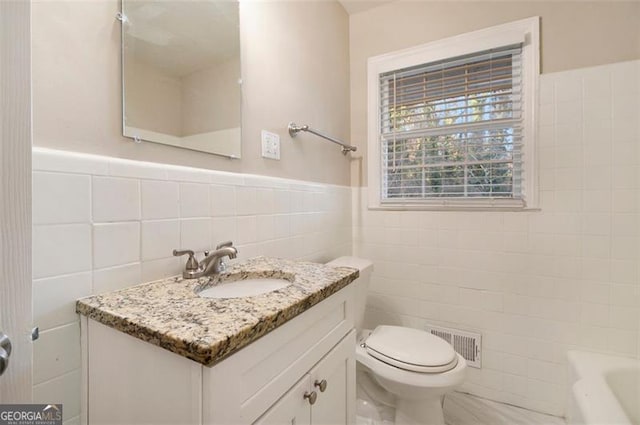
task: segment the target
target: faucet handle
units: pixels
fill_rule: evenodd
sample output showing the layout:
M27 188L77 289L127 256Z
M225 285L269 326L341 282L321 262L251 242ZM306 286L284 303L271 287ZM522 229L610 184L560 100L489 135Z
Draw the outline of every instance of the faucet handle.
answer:
M190 250L178 250L174 249L173 252L173 256L177 256L188 255L189 257L185 266L185 271L195 271L199 270L199 265L197 260L195 259L195 255L194 251Z
M230 247L233 246L233 242L231 241L226 241L221 243L216 246L216 250L219 249L226 247Z

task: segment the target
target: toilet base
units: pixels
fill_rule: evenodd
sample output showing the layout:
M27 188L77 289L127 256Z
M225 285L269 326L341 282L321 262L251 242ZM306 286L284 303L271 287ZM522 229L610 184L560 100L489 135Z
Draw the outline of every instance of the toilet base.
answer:
M432 398L417 400L397 399L396 407L395 422L396 425L445 425L443 413L443 397Z

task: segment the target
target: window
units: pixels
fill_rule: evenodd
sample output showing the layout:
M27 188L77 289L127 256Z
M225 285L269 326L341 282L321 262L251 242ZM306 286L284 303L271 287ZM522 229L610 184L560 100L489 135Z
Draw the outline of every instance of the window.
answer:
M370 152L369 156L370 204L375 207L525 207L535 202L533 156L533 119L535 84L538 72L537 59L537 44L538 18L533 18L460 36L408 50L369 59L369 89L375 91L370 98Z

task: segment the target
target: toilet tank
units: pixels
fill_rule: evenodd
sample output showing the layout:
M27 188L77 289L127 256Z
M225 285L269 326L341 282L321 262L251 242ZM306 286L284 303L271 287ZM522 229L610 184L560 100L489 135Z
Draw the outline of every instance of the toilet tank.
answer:
M363 326L366 303L367 295L371 274L373 270L373 264L370 260L354 257L345 257L347 256L338 258L327 263L328 266L335 267L349 267L358 269L360 274L358 279L351 283L351 285L355 285L356 289L355 316L355 326L357 330L361 330Z

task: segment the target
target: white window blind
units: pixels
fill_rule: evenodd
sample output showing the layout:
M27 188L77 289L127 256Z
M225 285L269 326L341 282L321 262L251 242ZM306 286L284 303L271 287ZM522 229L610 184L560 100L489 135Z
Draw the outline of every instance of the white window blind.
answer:
M389 203L399 202L408 203L447 198L491 198L522 199L523 175L522 45L519 44L383 73L379 76L381 155L381 201Z

